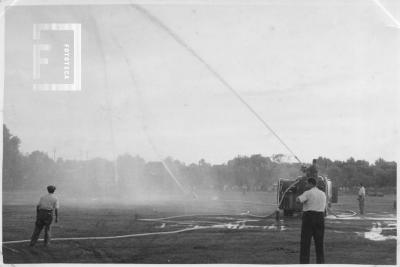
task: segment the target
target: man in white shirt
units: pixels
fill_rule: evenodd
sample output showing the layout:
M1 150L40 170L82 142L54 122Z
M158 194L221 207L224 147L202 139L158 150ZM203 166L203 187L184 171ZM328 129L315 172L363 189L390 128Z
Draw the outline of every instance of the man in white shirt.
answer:
M324 263L324 251L323 247L324 229L324 220L326 205L326 197L325 193L316 187L316 178L308 178L307 182L311 188L298 197L297 201L303 204L302 226L301 233L300 260L300 264L306 264L310 263L310 250L311 240L312 236L314 239L317 259L316 260L317 263Z
M362 216L364 213L365 197L366 191L365 193L365 189L362 183L360 183L360 188L358 193L358 197L360 213Z
M56 187L52 185L47 187L48 194L41 197L36 207L37 215L35 224L35 228L31 238L30 246L34 246L38 239L41 232L44 226L44 242L45 246L48 246L50 242L50 226L52 222L53 218L53 210L55 215L55 222L58 223L58 215L59 203L57 197L54 196L54 192Z

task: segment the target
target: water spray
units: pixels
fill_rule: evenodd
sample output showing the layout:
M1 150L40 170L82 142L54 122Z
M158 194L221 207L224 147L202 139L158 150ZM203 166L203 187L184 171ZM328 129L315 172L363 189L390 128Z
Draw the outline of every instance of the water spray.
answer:
M273 134L279 141L294 157L301 165L302 163L301 161L293 151L283 140L272 128L243 98L237 91L235 88L234 88L209 64L191 47L179 36L174 32L159 19L152 14L146 9L139 5L135 4L130 5L142 14L151 22L160 28L169 35L190 54L200 62L214 77L236 97L253 115L257 118L259 122Z
M163 166L169 175L176 184L181 191L185 194L189 193L188 192L184 187L177 177L176 177L160 154L156 146L155 145L153 140L147 130L147 126L143 118L143 114L142 114L141 118L142 128L143 132L144 132L148 142L150 145L153 151L161 162ZM132 69L132 65L128 57L124 57L126 65L127 65L130 76L131 79L134 84L136 83L135 76ZM117 42L111 33L110 35L115 44L123 51L125 51L124 49L119 42ZM137 86L134 86L139 100L140 97L141 99L141 95L139 91ZM193 198L194 199L198 199L198 197L196 193L192 191L193 192L190 192ZM141 101L138 101L138 106L142 107L141 106ZM142 112L143 113L143 108L139 108Z

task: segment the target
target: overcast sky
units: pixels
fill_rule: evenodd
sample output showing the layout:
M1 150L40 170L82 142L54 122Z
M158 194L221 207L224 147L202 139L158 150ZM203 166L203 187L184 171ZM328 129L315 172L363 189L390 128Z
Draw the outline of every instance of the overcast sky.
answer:
M13 133L21 137L23 153L39 150L51 153L55 149L58 157L76 158L101 156L109 158L122 153L138 154L148 160L155 160L169 155L187 163L196 162L202 158L212 163L222 163L238 155L289 153L282 145L210 71L166 32L136 9L128 6L12 7L6 13L6 68L4 121ZM314 157L322 156L342 160L351 157L373 161L380 157L389 160L396 160L397 120L400 57L399 42L400 30L389 16L372 1L269 1L264 4L229 5L225 0L225 5L151 5L143 6L183 40L227 81L280 136L302 161L309 161ZM36 92L32 90L32 23L82 23L82 92ZM400 18L400 5L392 1L380 1L395 18Z

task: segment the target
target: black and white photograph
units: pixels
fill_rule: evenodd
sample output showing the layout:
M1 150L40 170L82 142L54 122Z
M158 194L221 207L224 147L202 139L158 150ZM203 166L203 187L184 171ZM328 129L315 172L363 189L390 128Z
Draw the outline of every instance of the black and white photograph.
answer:
M265 265L322 264L397 265L397 167L399 137L400 41L400 2L394 0L117 0L2 0L0 4L0 74L3 134L1 194L2 260L4 264L260 264Z

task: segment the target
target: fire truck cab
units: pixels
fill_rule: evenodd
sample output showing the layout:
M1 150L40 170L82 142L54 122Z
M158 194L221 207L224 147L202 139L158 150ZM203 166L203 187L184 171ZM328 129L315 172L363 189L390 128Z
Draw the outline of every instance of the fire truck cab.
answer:
M283 216L292 216L296 212L302 212L302 204L296 202L296 198L301 195L304 191L308 190L307 185L307 177L303 176L299 176L296 180L280 178L278 182L277 191L277 202L279 205L279 209L283 211ZM317 187L325 193L327 200L327 204L329 208L332 203L337 203L338 199L338 192L337 188L333 186L331 180L324 176L318 176L317 183Z

